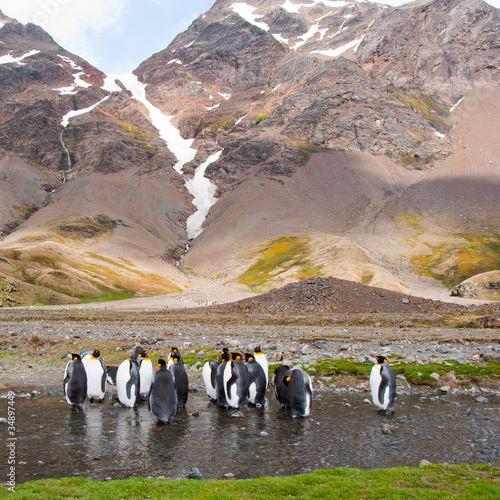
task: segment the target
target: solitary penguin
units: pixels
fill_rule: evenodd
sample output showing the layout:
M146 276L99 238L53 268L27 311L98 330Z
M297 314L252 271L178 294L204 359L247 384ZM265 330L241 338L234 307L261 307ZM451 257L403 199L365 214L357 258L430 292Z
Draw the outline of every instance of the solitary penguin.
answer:
M142 350L138 349L137 356L137 360L139 365L140 379L139 399L145 401L149 393L152 381L153 375L153 368L151 360L148 356L147 351L141 348Z
M176 412L177 406L177 398L175 386L174 377L171 372L167 369L167 363L162 359L158 359L158 369L154 374L148 400L148 407L150 412L161 422L165 424L171 423Z
M82 360L86 370L87 376L87 395L92 405L95 399L100 402L103 401L106 390L106 386L107 372L105 368L104 363L100 355L100 350L94 349L90 356L85 356L86 362Z
M61 359L69 358L70 360L65 369L63 384L63 388L67 403L77 410L83 410L83 403L87 396L87 375L83 364L79 354L66 353Z
M266 388L267 388L269 381L269 374L268 363L267 359L265 355L261 350L260 345L256 347L255 346L254 352L255 360L260 364L263 369L265 375L266 383Z
M208 396L213 403L217 402L216 382L218 365L215 361L211 360L204 363L202 374L205 385L206 391Z
M388 409L394 415L394 405L396 394L396 381L395 376L386 358L382 356L371 355L376 359L376 363L371 370L370 381L373 403L381 409L377 412L381 415L385 415Z
M281 409L288 407L287 394L287 387L284 383L284 376L287 371L290 370L290 365L283 364L274 370L274 375L273 380L274 390L276 398L280 404Z
M224 377L224 372L228 363L231 359L231 355L227 352L223 352L220 358L222 362L217 366L216 387L216 398L218 403L222 406L227 409L229 405L227 401L225 388Z
M170 366L168 368L172 374L174 378L175 385L177 397L177 407L178 409L186 406L187 398L188 400L189 383L187 374L183 363L181 357L177 353L173 353Z
M310 378L306 372L299 368L292 368L286 372L283 378L283 382L287 389L286 394L288 408L293 418L302 417L306 417L310 415L312 399L312 386Z
M248 372L243 362L242 357L239 353L231 353L232 358L228 361L224 370L223 377L225 394L227 402L230 408L229 414L232 415L242 408L247 408L247 397L249 385Z
M140 382L140 376L138 360L143 356L134 349L131 358L123 361L118 368L116 378L117 395L120 402L127 407L135 407L139 398Z
M245 353L245 364L248 374L249 387L247 397L249 403L258 407L263 406L265 402L266 380L264 371L262 367L255 359L253 354Z

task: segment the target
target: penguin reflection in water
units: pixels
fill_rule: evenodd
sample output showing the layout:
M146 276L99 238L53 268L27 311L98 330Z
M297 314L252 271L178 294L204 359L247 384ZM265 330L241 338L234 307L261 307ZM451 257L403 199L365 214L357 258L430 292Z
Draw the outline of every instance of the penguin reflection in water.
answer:
M370 383L373 402L377 407L382 408L377 412L381 415L385 415L389 409L394 415L394 405L396 394L396 383L395 376L386 358L382 356L371 355L376 359L376 364L373 366L370 377Z
M83 402L85 401L87 394L87 374L81 358L79 354L66 353L61 359L69 358L70 360L67 365L65 371L63 383L64 392L67 403L77 410L83 410Z
M175 383L173 373L167 368L167 364L164 359L159 359L158 364L158 370L154 373L148 400L148 407L150 412L162 423L167 424L171 423L176 412L177 408L177 396Z

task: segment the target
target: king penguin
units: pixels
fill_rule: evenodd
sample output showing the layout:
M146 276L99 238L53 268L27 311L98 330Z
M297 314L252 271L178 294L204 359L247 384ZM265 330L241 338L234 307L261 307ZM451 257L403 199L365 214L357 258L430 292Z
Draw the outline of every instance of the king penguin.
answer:
M180 352L178 348L176 347L171 347L171 351L168 356L167 359L167 368L171 368L170 367L173 362L172 359L173 355L177 355L181 362L183 363L183 360L180 354Z
M373 402L377 407L382 408L377 412L381 415L386 414L387 410L391 411L394 415L394 405L396 394L396 381L395 376L386 358L382 356L371 355L377 360L371 371L370 378L370 383Z
M240 409L247 408L247 398L249 383L248 372L244 364L241 354L237 353L231 353L231 358L227 363L224 369L223 378L225 394L228 405L231 407L229 412L231 416Z
M154 374L149 394L148 403L149 411L161 422L165 424L171 423L176 412L177 406L177 398L173 374L167 368L167 363L162 359L158 359L158 369Z
M261 350L260 345L256 347L255 346L254 352L255 360L260 364L263 369L265 375L266 383L266 388L267 388L269 381L268 361L265 355Z
M85 356L85 360L82 360L86 370L87 378L87 395L92 405L95 400L102 402L106 391L106 386L107 372L102 359L100 356L100 350L94 349L90 356Z
M132 358L136 360L139 365L140 379L139 399L145 401L149 393L152 381L153 373L153 368L152 363L148 355L148 351L144 350L141 346L137 346L132 354Z
M217 368L216 385L216 398L218 403L222 406L227 409L229 407L225 393L224 374L227 365L231 359L231 353L223 351L220 357L221 361Z
M61 359L69 358L70 360L66 366L63 383L63 388L67 403L77 410L83 410L83 402L85 401L87 394L87 376L86 371L79 354L66 353Z
M273 379L274 390L276 398L280 404L281 409L288 407L287 394L287 387L284 383L284 376L287 371L290 370L290 365L283 364L275 369Z
M181 357L177 353L173 353L171 359L171 363L168 368L172 374L174 378L175 385L177 397L177 407L178 409L186 406L187 398L188 400L189 384L188 377Z
M202 374L207 394L213 404L217 402L216 382L217 376L217 370L218 366L217 362L211 360L204 363Z
M140 382L140 376L138 360L142 359L142 352L136 348L134 348L131 358L123 361L118 368L116 378L117 395L120 402L127 407L136 407L138 398L139 398Z
M312 394L313 394L311 381L309 376L306 372L299 368L292 368L285 373L283 377L283 382L287 389L286 394L288 408L293 418L302 417L306 417L310 415L312 400Z
M253 354L245 353L245 364L248 374L249 387L247 397L248 403L256 406L261 407L265 404L266 382L265 374L261 364L257 362Z

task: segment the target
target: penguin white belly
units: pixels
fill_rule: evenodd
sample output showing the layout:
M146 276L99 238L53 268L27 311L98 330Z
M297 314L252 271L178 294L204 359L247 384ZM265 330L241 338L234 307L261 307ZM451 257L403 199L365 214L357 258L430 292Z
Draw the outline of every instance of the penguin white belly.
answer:
M232 361L228 361L226 366L224 370L224 375L223 377L225 393L227 402L231 407L235 408L239 408L239 398L237 392L237 384L232 382L230 386L227 385L229 381L232 377Z
M207 394L211 399L216 400L217 398L216 388L212 384L212 368L209 361L204 364L202 374L206 389Z
M269 383L268 377L269 379L269 372L267 359L264 353L255 353L255 359L261 366L264 372L266 380L266 389Z
M87 376L87 395L89 399L92 398L102 400L105 394L105 386L103 389L102 377L103 379L104 370L100 360L95 358L91 358L85 365Z
M379 399L379 389L382 379L381 372L382 366L376 363L372 368L370 376L370 384L372 396L373 403L380 408L384 409L383 403ZM387 388L384 395L389 393Z
M252 382L249 386L248 397L248 401L253 404L255 404L257 395L257 386L255 382Z
M136 403L135 393L136 389L134 382L130 387L130 392L131 393L127 394L127 385L130 379L130 360L127 359L122 362L119 367L117 372L116 381L117 392L118 398L123 405L130 407L134 407Z
M139 373L140 371L140 387L139 394L144 397L148 395L151 386L153 375L152 361L148 358L144 358L141 363Z

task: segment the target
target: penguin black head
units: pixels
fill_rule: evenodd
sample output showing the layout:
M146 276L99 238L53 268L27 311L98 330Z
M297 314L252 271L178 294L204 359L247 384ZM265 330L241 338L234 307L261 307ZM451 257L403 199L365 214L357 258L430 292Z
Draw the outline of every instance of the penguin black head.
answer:
M261 354L262 353L260 345L259 345L255 347L254 352L257 353Z
M92 357L97 358L101 357L100 356L100 351L96 349L95 348L92 352Z
M164 359L160 358L158 361L158 363L157 368L159 369L163 366L167 367L166 366L166 363Z
M181 360L180 356L176 353L173 353L171 357L171 359L173 362L177 362L181 361Z
M230 361L232 358L230 353L228 352L222 352L222 357L221 355L222 362L226 361Z
M81 362L81 356L79 354L73 353L72 355L71 353L72 360L75 361L80 360Z
M171 354L173 355L175 353L179 353L179 349L176 347L171 347Z
M372 355L377 361L378 364L381 364L388 363L388 359L383 356L378 356Z
M283 384L286 386L288 386L289 382L290 382L291 378L290 376L283 376Z
M224 347L221 352L221 354L228 353L229 353L229 349L226 347Z
M232 355L231 356L233 360L240 360L242 359L242 355L240 353L234 352L230 354Z
M136 358L146 358L147 356L147 351L141 346L139 345L135 347L134 348L132 352L131 359L136 360L138 359Z
M248 362L255 360L255 358L253 354L249 353L245 353L245 361Z

